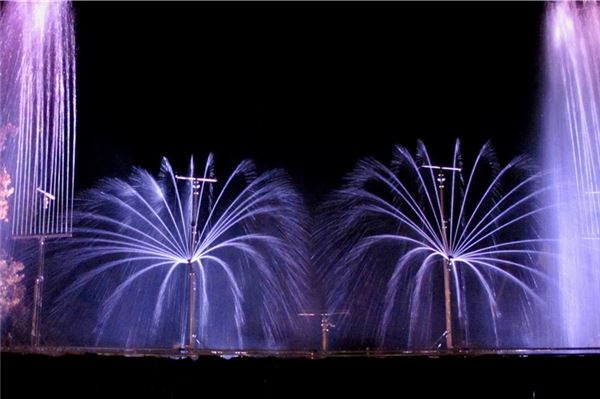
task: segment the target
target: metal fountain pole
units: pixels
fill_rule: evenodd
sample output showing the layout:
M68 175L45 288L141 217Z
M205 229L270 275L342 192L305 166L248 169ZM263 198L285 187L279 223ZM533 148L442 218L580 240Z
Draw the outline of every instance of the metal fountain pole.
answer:
M38 239L39 246L38 253L38 271L35 279L34 292L34 301L31 332L31 345L37 348L40 344L40 321L42 310L42 300L45 264L45 236L40 236Z
M196 326L196 297L197 293L196 274L192 260L194 249L197 243L197 224L195 218L196 211L199 201L199 195L200 183L196 180L192 180L192 187L193 191L192 200L191 230L190 239L190 251L188 261L189 269L188 273L189 289L189 303L188 326L188 347L189 349L193 348L197 337L195 326Z
M446 349L451 350L454 348L453 343L452 316L452 308L451 285L450 281L452 264L447 257L444 257L443 264L444 292L446 339ZM460 168L431 165L423 165L422 167L430 169L437 169L438 171L437 179L438 185L438 191L440 204L439 208L442 225L442 237L444 248L448 249L448 242L447 221L445 216L444 185L445 179L444 170L461 171Z
M327 352L329 347L329 334L330 328L335 327L329 318L330 314L328 313L321 313L321 329L322 335L321 344L321 348L323 352Z
M321 348L322 352L327 352L329 349L329 337L330 329L335 327L330 317L337 314L346 314L349 312L337 312L329 313L299 313L298 316L307 316L309 317L320 316L321 338Z
M71 234L55 234L28 235L18 236L13 236L14 239L25 239L36 238L38 241L38 269L34 284L33 310L32 315L32 320L30 336L31 340L31 346L35 347L39 347L41 340L41 321L43 306L43 292L45 276L45 250L46 240L50 238L60 238L71 237ZM38 187L36 191L42 195L42 211L45 212L49 209L51 202L57 200L53 194Z
M43 286L45 275L45 246L46 236L42 235L38 237L38 271L35 279L34 292L34 299L31 332L31 345L37 348L40 344L40 322L42 311ZM54 195L40 188L35 189L43 196L43 210L44 212L50 207L50 201L54 201L56 199Z
M197 225L195 216L199 205L200 190L203 182L214 183L218 181L213 178L201 178L181 176L176 175L176 180L188 180L192 185L192 208L191 206L189 249L188 261L189 269L188 275L189 281L189 293L188 324L188 341L186 347L188 350L193 349L197 339L196 328L196 309L197 289L196 272L193 264L197 262L193 261L194 251L198 241Z
M451 265L447 257L444 257L444 265L443 269L444 285L446 330L446 345L449 350L453 349L452 318L452 313L451 309L452 305L451 300L451 292L450 281ZM437 180L440 199L440 214L442 222L443 236L444 247L448 248L447 228L444 209L445 208L444 201L444 185L445 177L442 169L440 167Z

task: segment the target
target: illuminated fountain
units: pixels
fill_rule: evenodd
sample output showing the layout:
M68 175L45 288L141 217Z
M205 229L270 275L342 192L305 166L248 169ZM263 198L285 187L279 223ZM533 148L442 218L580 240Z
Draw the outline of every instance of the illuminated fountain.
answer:
M375 324L379 326L375 344L402 348L424 349L536 345L536 311L545 307L542 295L549 279L540 269L544 241L537 230L537 218L550 207L541 206L538 199L547 189L539 187L540 175L531 172L528 159L520 157L500 168L489 144L484 145L470 168L463 164L458 140L449 165L437 165L430 158L425 146L420 142L416 158L404 147L396 147L391 168L373 159L362 160L347 179L345 187L334 194L327 206L330 216L318 233L326 245L322 253L331 259L328 310L349 312L337 326L348 334L369 335Z
M60 2L8 2L2 5L2 28L1 36L2 56L0 60L1 82L1 100L0 126L13 125L16 130L15 147L6 152L13 157L10 163L14 172L15 199L13 203L12 234L16 236L47 236L59 233L68 234L71 228L70 217L72 207L76 110L75 103L75 47L71 3Z
M71 249L57 251L57 262L63 262L62 277L68 279L74 275L79 276L60 296L51 318L62 326L73 326L86 312L96 317L94 334L96 345L124 347L178 347L183 349L256 348L274 348L293 333L301 321L296 314L304 307L305 277L306 267L303 255L305 231L302 201L284 174L278 170L266 172L257 177L252 162L243 161L227 179L217 180L213 172L213 159L211 155L197 176L193 161L188 174L176 176L167 160L163 160L159 179L137 168L128 179L108 179L83 195L76 212L75 236L69 243ZM93 332L82 327L76 331L82 337L89 337ZM91 306L78 313L79 303L91 301Z
M560 255L556 270L556 277L558 282L556 322L561 333L556 343L561 346L578 347L600 347L600 72L600 6L594 2L559 2L549 6L547 23L546 64L547 75L544 110L545 157L547 168L553 172L553 182L558 188L551 199L561 205L559 211L550 220L555 234L559 239L558 251Z
M44 279L44 250L47 239L70 236L72 226L72 205L74 183L76 100L75 45L71 3L63 1L37 1L33 2L4 2L0 4L0 103L0 128L5 138L6 149L0 152L0 165L4 178L8 175L13 187L2 189L12 194L4 207L8 207L8 217L11 227L8 235L8 222L0 222L0 255L11 257L19 254L11 254L13 245L9 238L35 240L39 243L38 268L35 280L31 336L31 343L35 346L40 344L40 326Z

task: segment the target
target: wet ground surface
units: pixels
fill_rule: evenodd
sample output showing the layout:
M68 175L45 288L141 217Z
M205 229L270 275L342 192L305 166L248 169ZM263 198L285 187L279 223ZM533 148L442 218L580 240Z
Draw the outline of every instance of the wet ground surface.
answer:
M600 397L600 350L522 350L407 353L403 352L333 352L326 355L320 352L218 351L201 351L186 354L175 351L138 350L125 352L107 348L94 353L85 348L69 348L68 355L46 347L44 353L2 350L1 358L1 393L3 398L22 397L133 397L156 398L201 397L305 397L309 398L364 397L478 397L535 398L556 397L571 398Z

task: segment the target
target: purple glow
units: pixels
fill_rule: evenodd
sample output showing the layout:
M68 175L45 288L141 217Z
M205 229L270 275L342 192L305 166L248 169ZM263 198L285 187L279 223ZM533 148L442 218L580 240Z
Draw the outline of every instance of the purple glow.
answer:
M0 128L9 125L15 126L16 130L13 146L5 152L10 159L0 160L9 167L15 190L11 208L12 235L25 237L60 234L69 234L71 230L72 198L74 186L76 111L75 39L71 3L66 1L43 1L19 2L2 2L0 10L0 121Z
M573 43L575 33L572 13L569 11L568 7L556 7L551 23L553 27L553 38L555 47L559 47L563 45L567 46Z
M50 4L46 1L40 1L42 2L32 3L33 11L33 29L41 32L44 30L44 26L46 22L46 15Z
M243 349L247 345L270 348L281 343L281 339L295 330L301 320L295 315L304 305L305 266L302 252L304 236L302 201L281 171L269 171L257 176L252 162L244 161L217 187L213 172L213 159L211 155L196 179L177 179L168 161L163 159L159 179L137 168L127 180L108 179L82 196L76 217L75 238L69 242L73 250L56 253L57 261L65 259L59 273L64 278L79 277L63 294L54 312L57 322L67 323L77 317L76 312L66 312L90 290L97 299L90 311L97 316L94 334L98 345L112 344L121 347L141 347L145 346ZM193 161L187 176L195 176ZM82 339L92 333L81 329Z
M534 345L534 310L544 306L538 284L549 280L537 265L544 252L540 248L546 241L538 236L536 218L547 209L537 202L546 189L537 187L539 176L528 172L526 158L517 158L502 168L495 161L494 153L489 144L483 146L472 165L464 166L458 140L451 163L442 167L428 168L432 163L424 145L420 142L416 157L403 147L396 147L391 168L373 159L362 160L347 180L346 187L335 193L328 206L330 215L321 232L325 262L332 258L328 311L349 310L349 315L339 325L345 333L371 334L363 326L379 323L378 340L385 344L389 339L400 347L434 349L441 347L446 333L444 322L444 287L441 282L445 261L449 263L454 347L518 345Z
M559 327L558 344L573 347L600 347L600 125L600 5L595 2L559 2L549 5L547 20L547 33L546 60L547 78L544 111L544 132L546 143L546 165L553 173L553 184L558 187L551 200L560 204L560 209L550 221L555 234L559 239L559 259L555 266L558 289L555 296L557 312L555 322Z

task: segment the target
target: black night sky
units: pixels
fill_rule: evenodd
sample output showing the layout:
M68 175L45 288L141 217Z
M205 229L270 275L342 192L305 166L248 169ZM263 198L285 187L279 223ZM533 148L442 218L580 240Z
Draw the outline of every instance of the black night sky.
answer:
M87 188L102 176L126 176L134 164L156 172L162 156L167 156L178 170L184 170L192 153L202 160L209 151L216 153L217 173L228 174L241 159L253 158L261 169L279 167L287 169L312 205L318 203L329 190L334 189L359 158L369 156L388 161L395 143L414 149L418 138L423 138L433 156L442 163L450 159L455 137L461 138L467 159L490 138L503 162L523 152L535 153L537 142L536 124L539 118L539 92L543 78L542 63L543 2L458 3L450 2L346 3L241 3L75 2L78 49L78 189Z

